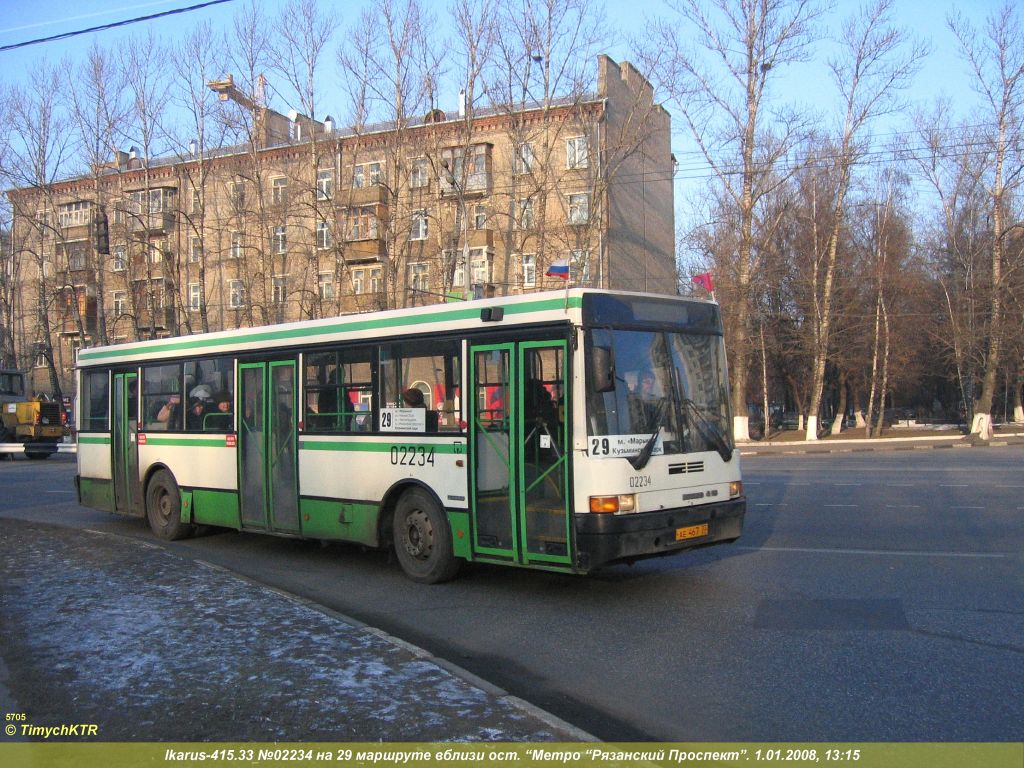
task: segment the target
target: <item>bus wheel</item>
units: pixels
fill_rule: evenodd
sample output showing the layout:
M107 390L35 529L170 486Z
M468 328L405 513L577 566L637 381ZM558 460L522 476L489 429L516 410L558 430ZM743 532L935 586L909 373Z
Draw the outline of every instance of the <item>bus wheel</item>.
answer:
M394 514L394 544L398 559L406 575L413 581L430 584L443 582L454 578L459 569L460 561L454 557L450 528L443 512L429 494L419 489L413 489L403 494L396 506Z
M154 474L147 488L146 501L147 519L152 530L159 538L170 541L188 537L192 532L194 526L181 522L180 493L176 482L171 474L165 470L160 470Z

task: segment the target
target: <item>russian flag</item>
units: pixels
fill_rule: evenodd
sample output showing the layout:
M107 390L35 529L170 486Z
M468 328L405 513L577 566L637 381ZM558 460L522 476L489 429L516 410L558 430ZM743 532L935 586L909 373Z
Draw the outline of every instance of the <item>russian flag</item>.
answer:
M565 280L569 280L569 266L566 259L560 259L550 264L544 275L548 277L556 277Z

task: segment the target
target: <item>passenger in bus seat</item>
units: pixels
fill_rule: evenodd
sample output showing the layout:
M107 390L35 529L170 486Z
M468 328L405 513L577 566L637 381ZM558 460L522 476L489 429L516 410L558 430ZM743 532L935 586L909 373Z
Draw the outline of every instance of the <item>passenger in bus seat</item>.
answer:
M156 413L155 420L160 423L165 425L179 423L178 413L181 403L181 395L171 395L168 400Z
M405 407L412 408L421 408L425 410L426 422L426 431L430 432L434 432L438 431L438 416L437 411L427 410L423 394L420 389L413 387L403 391L403 400Z
M204 418L207 412L206 401L201 398L194 397L190 398L188 410L186 414L186 429L190 431L203 429L204 425Z

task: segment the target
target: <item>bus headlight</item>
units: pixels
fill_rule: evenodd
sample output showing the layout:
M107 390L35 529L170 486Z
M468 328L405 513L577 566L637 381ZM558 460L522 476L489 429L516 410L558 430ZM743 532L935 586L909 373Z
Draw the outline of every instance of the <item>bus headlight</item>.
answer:
M730 498L737 498L743 494L743 485L742 481L732 481L729 486L729 490Z
M635 495L628 495L606 496L592 496L589 500L590 511L593 513L608 513L631 512L636 511Z

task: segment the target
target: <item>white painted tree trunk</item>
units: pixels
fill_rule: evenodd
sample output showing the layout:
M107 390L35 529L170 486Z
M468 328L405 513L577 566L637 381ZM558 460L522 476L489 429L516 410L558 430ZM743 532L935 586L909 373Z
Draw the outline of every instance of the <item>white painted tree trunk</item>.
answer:
M1020 424L1024 423L1024 405L1019 405L1014 407L1014 423Z
M993 428L991 415L986 413L976 413L973 420L971 431L971 435L976 435L984 440L991 440L993 436Z
M749 416L733 416L734 430L734 440L737 442L750 440L749 433Z
M814 441L818 440L818 415L811 415L807 417L806 441Z

